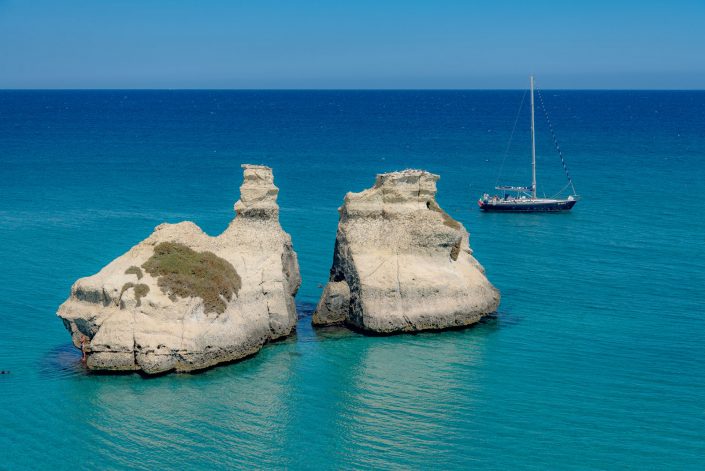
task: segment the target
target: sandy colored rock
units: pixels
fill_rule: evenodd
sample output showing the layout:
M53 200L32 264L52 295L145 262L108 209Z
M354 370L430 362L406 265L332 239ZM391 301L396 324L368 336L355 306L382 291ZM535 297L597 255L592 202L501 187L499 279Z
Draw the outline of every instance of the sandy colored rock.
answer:
M274 185L271 168L244 164L244 181L240 189L240 200L234 205L237 215L224 232L216 237L209 236L191 222L159 225L150 236L92 276L80 279L73 284L70 297L59 307L58 314L71 334L74 345L86 352L88 368L94 370L140 370L150 374L171 371L192 371L255 354L266 342L289 335L296 326L296 311L294 297L300 284L299 267L290 236L280 227L277 200L278 190ZM167 284L155 266L155 250L158 246L183 258L170 263L193 263ZM213 278L224 287L220 292L207 291L210 285L196 282L189 284L188 273L211 275L214 266L218 269Z
M346 319L346 314L349 310L350 296L350 290L348 284L344 281L331 281L325 286L324 291L314 313L312 321L314 325L327 325L343 323Z
M441 209L435 201L437 175L419 170L407 170L378 175L374 187L359 193L348 193L341 208L330 279L324 290L313 317L313 325L324 325L343 322L354 328L373 333L386 334L467 326L496 311L500 298L499 293L486 278L483 268L472 255L469 243L469 235L465 228Z

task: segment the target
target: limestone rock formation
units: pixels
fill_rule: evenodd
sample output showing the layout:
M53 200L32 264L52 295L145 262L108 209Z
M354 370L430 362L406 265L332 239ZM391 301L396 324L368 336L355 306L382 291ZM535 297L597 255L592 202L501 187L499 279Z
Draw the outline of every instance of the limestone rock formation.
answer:
M378 175L374 187L359 193L348 193L341 208L330 279L324 290L313 317L313 325L344 323L354 328L373 333L386 334L467 326L496 311L500 298L499 293L486 278L483 267L476 261L469 246L469 235L465 228L441 209L435 201L437 175L419 170L407 170Z
M301 281L297 259L289 236L279 225L278 188L274 185L271 168L244 164L244 181L240 189L240 199L235 205L236 217L222 234L212 238L191 222L159 225L150 236L92 276L75 281L69 299L59 307L58 314L71 334L74 345L85 352L87 368L94 370L140 370L149 374L171 371L191 371L253 355L267 342L289 335L295 327L296 313L294 298Z

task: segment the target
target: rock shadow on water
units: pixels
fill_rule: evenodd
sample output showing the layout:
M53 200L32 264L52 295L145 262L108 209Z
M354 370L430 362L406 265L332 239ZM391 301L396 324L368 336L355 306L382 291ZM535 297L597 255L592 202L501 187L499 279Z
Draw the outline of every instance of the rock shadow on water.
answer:
M81 376L87 375L88 371L81 359L83 355L71 343L67 342L53 347L45 352L39 360L38 370L41 377L49 379L58 378Z
M322 326L312 326L311 319L316 308L316 304L307 302L299 302L297 306L298 323L296 329L296 341L302 343L326 341L343 340L360 336L357 332L351 331L348 327L343 324L334 324Z
M101 376L142 376L146 378L151 377L148 375L141 375L136 371L110 371L92 370L88 369L82 359L82 355L80 351L70 343L58 345L45 352L40 360L38 370L41 377L48 379L61 378Z
M296 302L297 318L299 320L312 317L313 314L316 308L316 304L309 302Z

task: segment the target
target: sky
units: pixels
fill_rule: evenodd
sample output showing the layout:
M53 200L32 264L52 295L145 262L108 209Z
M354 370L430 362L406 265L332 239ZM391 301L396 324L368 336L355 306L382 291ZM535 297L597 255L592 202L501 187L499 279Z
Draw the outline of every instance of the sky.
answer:
M0 88L148 88L409 89L470 89L525 88L528 74L535 74L542 88L595 89L705 89L705 0L637 1L517 1L414 1L316 1L122 0L0 0Z

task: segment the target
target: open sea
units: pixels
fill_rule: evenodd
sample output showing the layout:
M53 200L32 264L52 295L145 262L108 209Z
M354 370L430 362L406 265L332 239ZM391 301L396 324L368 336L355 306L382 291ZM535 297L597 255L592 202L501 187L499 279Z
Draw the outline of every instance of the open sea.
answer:
M499 183L530 184L529 121L526 106L516 115L524 91L0 91L0 369L10 373L0 375L0 469L213 469L218 468L431 469L704 469L705 449L705 91L543 91L543 97L581 200L568 214L482 214L476 204L478 197ZM149 235L158 223L192 220L212 235L223 231L233 216L244 162L272 165L280 192L281 222L299 255L303 284L297 297L300 314L297 335L266 347L253 358L198 373L160 376L86 374L56 311L77 278L90 275ZM441 206L469 229L475 255L503 296L498 316L468 330L369 338L343 329L312 330L309 319L330 269L339 207L346 192L371 187L378 172L420 167L441 175L437 198ZM538 191L549 196L563 187L566 180L541 110L537 113Z

